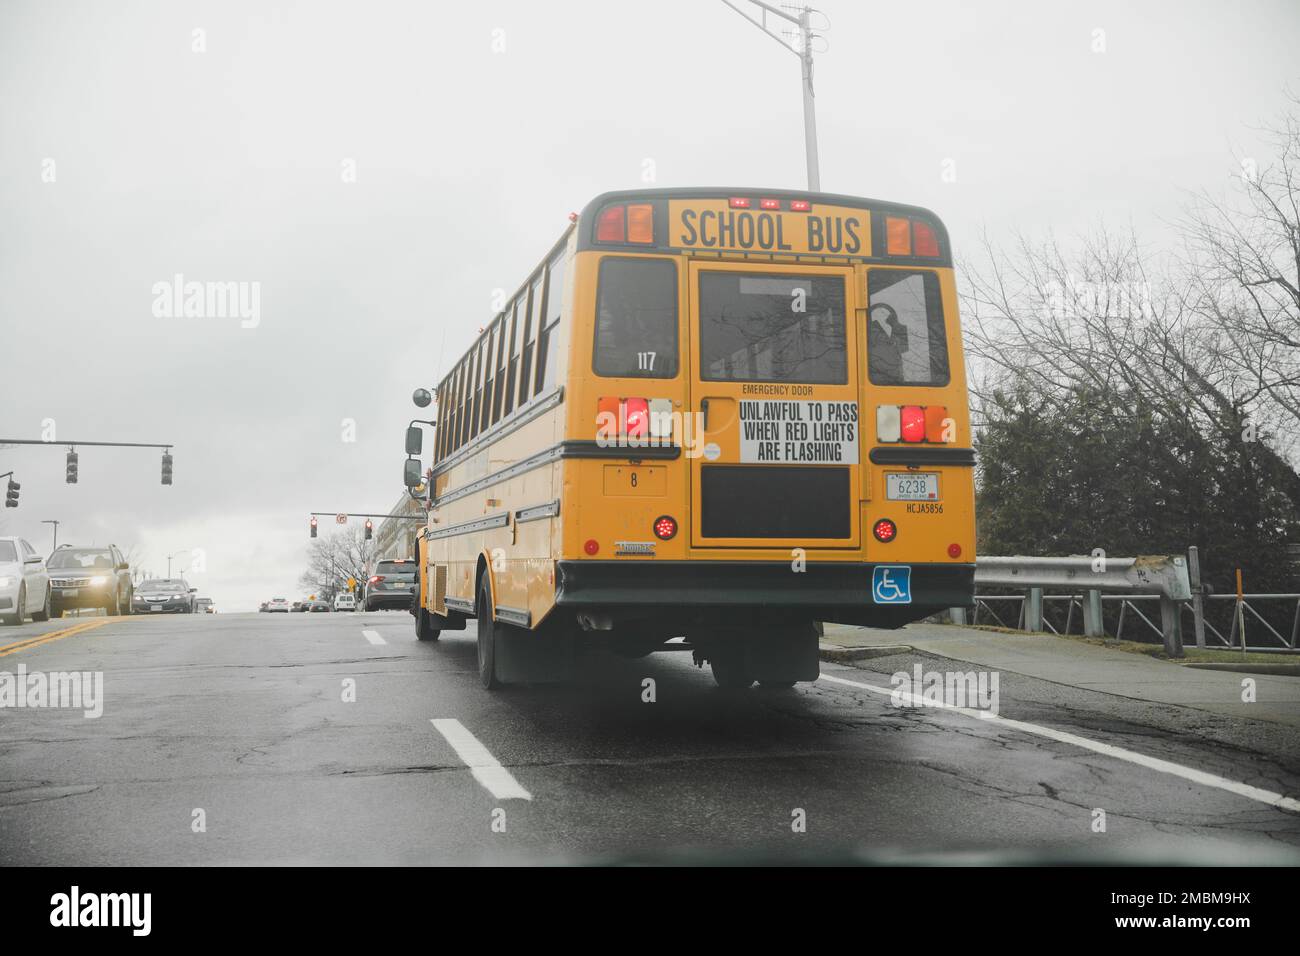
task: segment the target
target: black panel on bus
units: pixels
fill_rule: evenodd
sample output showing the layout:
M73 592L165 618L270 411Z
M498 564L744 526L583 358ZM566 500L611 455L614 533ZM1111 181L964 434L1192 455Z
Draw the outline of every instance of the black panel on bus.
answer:
M758 538L847 539L851 533L850 469L842 467L812 466L791 466L701 465L702 534L706 538Z

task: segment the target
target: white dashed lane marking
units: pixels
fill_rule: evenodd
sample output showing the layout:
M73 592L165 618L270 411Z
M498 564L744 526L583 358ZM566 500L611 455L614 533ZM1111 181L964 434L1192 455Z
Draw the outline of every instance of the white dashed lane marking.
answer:
M363 630L362 633L365 638L373 645L383 645L387 643L385 639L379 635L375 630Z
M513 776L487 749L477 738L456 719L432 719L431 723L444 737L464 763L470 768L475 779L497 799L519 799L531 801L531 794L521 786Z

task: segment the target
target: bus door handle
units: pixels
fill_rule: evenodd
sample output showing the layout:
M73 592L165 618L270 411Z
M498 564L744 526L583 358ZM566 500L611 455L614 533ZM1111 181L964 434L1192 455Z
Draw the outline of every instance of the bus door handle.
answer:
M736 400L727 396L710 396L700 398L700 408L701 430L705 434L713 430L720 430L729 428L736 415Z

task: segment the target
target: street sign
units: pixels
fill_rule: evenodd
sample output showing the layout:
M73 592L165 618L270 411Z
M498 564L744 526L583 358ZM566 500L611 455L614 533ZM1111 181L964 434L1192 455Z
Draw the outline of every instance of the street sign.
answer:
M356 580L350 576L347 580L347 585L349 589L355 588L356 584Z
M345 525L347 522L347 515L342 513L336 515L336 523L340 525Z

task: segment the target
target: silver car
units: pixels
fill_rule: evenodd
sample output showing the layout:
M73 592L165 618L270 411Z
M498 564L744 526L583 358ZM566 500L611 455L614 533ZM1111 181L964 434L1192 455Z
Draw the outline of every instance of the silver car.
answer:
M49 620L51 603L51 584L45 561L26 540L15 536L0 537L0 625L20 625L28 615L37 622Z

